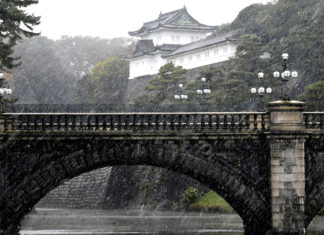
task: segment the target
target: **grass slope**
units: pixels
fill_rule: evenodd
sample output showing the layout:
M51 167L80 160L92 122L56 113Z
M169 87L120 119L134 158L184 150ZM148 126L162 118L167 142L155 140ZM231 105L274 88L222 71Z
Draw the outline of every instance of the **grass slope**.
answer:
M229 213L234 212L234 211L230 205L221 197L212 190L200 197L194 202L189 205L188 209L191 210L195 211L214 212Z

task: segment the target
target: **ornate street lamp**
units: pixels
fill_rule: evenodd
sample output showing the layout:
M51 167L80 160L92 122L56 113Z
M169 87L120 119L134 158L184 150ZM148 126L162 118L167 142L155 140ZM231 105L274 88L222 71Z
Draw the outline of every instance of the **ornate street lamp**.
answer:
M283 53L282 56L282 70L281 72L277 71L274 72L273 75L276 79L277 78L281 77L281 81L284 83L281 94L281 99L284 100L290 100L290 98L288 94L288 91L286 83L288 82L290 77L294 78L298 77L298 75L297 71L292 71L292 72L288 70L288 66L287 62L289 57L288 53Z
M258 107L258 111L263 111L264 109L264 102L263 100L265 92L267 94L271 94L272 92L272 88L269 87L265 89L262 85L262 79L264 78L264 74L263 72L259 72L258 74L259 82L259 88L251 88L251 94L253 95L258 94L259 100Z
M181 104L183 100L187 100L188 99L188 95L183 94L183 84L179 84L179 90L177 90L177 94L174 95L174 97L176 100L180 100Z
M211 92L211 91L206 81L207 81L205 77L202 77L201 80L202 81L201 85L199 89L197 89L197 94L198 94L202 95L202 99L201 104L204 105L207 103L206 100L206 94L210 94Z
M8 88L8 86L6 82L5 83L5 78L4 74L0 72L0 114L3 110L3 108L5 104L5 99L3 98L7 95L11 95L12 94L12 90Z

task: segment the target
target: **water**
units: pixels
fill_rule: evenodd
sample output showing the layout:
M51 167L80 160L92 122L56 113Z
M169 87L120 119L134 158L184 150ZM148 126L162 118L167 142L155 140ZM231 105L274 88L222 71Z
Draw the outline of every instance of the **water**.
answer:
M184 235L199 234L236 235L243 234L243 226L241 218L237 215L233 214L211 214L203 213L181 212L137 211L113 211L91 210L70 210L48 209L37 209L34 213L29 214L22 223L21 235L76 234L148 234L180 234Z
M63 234L76 235L93 234L97 235L106 234L151 234L176 235L174 234L187 235L199 234L208 235L243 235L243 224L241 218L236 214L216 214L192 212L162 212L158 211L132 210L113 211L99 210L73 210L36 208L34 212L26 216L22 223L21 235L50 235ZM324 235L324 216L316 216L308 228L308 232L313 235Z

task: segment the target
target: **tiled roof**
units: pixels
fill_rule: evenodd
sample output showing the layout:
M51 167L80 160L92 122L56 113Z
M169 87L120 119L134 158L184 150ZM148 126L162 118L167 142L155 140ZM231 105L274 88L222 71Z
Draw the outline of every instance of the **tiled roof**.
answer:
M223 43L229 41L237 41L242 33L242 30L234 30L236 31L231 31L225 34L215 36L205 39L187 44L183 45L169 44L165 44L158 46L154 46L153 40L140 40L137 42L135 50L132 54L123 58L129 59L142 56L144 55L148 55L152 54L157 51L161 51L164 58L170 57L207 47L217 44Z
M129 59L142 56L144 55L148 55L152 54L157 51L161 51L163 55L164 54L167 54L178 49L180 46L181 45L173 44L165 44L157 46L154 46L153 41L154 40L139 40L136 45L136 47L133 53L132 54L125 57L123 58L128 59Z
M184 45L180 47L176 50L164 56L165 57L171 57L180 54L195 50L202 48L208 47L217 44L222 43L228 41L234 41L238 39L239 33L238 31L231 31L227 33L222 35L212 37L198 41Z
M149 33L156 30L160 28L185 29L189 30L210 31L214 30L218 27L213 26L209 26L201 24L197 21L191 16L190 16L185 7L184 8L170 12L162 14L159 15L158 19L148 22L144 23L142 27L138 30L129 32L129 35L133 36L137 36L142 34Z

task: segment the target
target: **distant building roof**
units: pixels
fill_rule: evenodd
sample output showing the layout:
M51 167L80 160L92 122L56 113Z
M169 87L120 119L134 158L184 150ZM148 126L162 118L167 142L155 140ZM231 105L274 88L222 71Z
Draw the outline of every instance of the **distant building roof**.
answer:
M183 45L176 50L166 55L163 56L165 57L170 57L188 52L193 51L198 49L208 47L217 44L223 43L229 41L237 41L240 34L240 32L236 30L237 31L231 31L227 33L222 35L212 36L209 38L198 41Z
M174 56L207 47L226 42L235 41L239 40L240 36L241 36L242 32L241 30L234 30L236 31L231 31L221 35L217 35L209 37L209 38L183 45L173 44L165 44L154 47L153 40L140 40L137 42L136 47L132 54L128 55L123 58L129 59L146 55L153 55L155 52L160 51L162 52L162 57L166 58Z
M172 44L165 44L157 46L154 46L153 41L154 40L139 40L136 45L136 47L132 54L129 55L123 58L128 59L129 59L142 56L145 55L150 55L154 54L154 52L158 51L162 51L163 53L161 54L167 54L174 51L180 47L180 45Z
M209 32L213 30L217 29L217 26L212 26L204 25L200 23L196 20L188 13L186 8L184 6L184 8L166 13L162 14L161 12L159 16L156 20L144 23L142 27L138 30L129 32L129 35L134 36L138 36L152 32L162 28L176 29L185 30L202 31Z

